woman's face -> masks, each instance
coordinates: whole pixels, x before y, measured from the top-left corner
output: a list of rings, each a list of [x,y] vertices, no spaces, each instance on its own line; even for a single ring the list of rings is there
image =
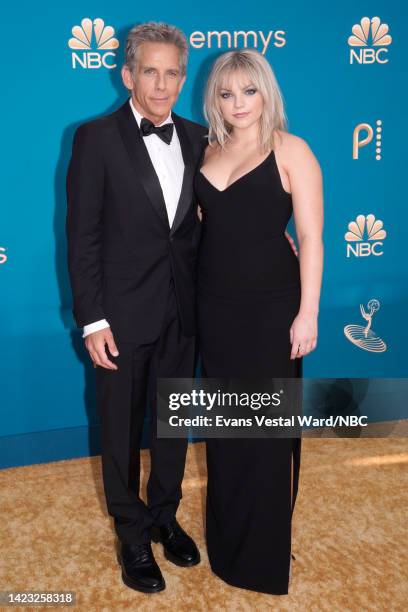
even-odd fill
[[[263,112],[264,103],[262,95],[244,72],[238,70],[233,72],[218,93],[219,98],[220,110],[225,121],[235,129],[240,129],[247,128],[258,122]]]

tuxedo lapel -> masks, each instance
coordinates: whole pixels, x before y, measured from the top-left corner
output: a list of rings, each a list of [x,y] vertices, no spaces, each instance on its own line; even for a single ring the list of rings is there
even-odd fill
[[[174,220],[170,231],[170,235],[174,233],[180,225],[191,204],[193,193],[193,185],[194,165],[193,148],[182,120],[179,116],[172,112],[172,117],[180,143],[184,164],[184,170],[182,186],[179,200]]]
[[[153,207],[168,230],[170,229],[166,207],[163,194],[159,180],[142,137],[136,120],[133,114],[128,100],[119,110],[118,117],[119,130],[130,158],[138,179],[142,184],[145,191]]]

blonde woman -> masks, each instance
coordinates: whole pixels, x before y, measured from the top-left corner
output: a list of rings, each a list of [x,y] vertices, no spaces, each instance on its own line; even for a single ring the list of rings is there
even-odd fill
[[[322,178],[319,164],[305,140],[287,132],[282,97],[271,66],[258,51],[245,49],[224,53],[214,64],[206,88],[204,109],[209,126],[209,140],[195,178],[195,188],[202,215],[202,235],[198,263],[198,322],[203,375],[212,378],[301,377],[302,358],[316,348],[318,331],[317,327],[323,256],[322,234],[323,218]],[[301,438],[263,438],[256,439],[207,439],[208,476],[206,534],[209,558],[212,570],[228,584],[265,593],[288,594],[291,564],[291,522],[298,486]],[[285,235],[286,226],[293,213],[299,248],[299,260]]]

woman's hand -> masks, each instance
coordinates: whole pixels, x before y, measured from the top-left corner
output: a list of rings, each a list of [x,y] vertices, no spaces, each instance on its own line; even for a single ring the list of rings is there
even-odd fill
[[[299,312],[294,320],[290,329],[290,341],[292,345],[292,349],[290,359],[293,359],[302,357],[314,350],[317,344],[317,315],[306,315]]]

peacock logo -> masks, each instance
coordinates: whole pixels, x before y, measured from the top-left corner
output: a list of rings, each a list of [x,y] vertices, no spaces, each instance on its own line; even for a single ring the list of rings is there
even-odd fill
[[[381,21],[379,17],[363,17],[359,23],[352,26],[352,34],[348,39],[348,43],[350,47],[350,64],[355,62],[361,64],[371,64],[377,62],[381,64],[388,63],[387,55],[388,51],[387,47],[392,44],[392,38],[389,34],[389,26]]]
[[[383,221],[375,218],[374,214],[369,214],[366,216],[361,214],[356,217],[355,221],[351,221],[348,226],[348,230],[344,237],[347,242],[347,257],[353,256],[358,257],[373,255],[378,256],[383,255],[382,247],[383,241],[386,237],[387,233],[383,228]]]
[[[367,123],[361,123],[357,124],[353,131],[352,146],[352,154],[353,160],[358,160],[360,156],[360,150],[362,150],[373,142],[373,145],[375,143],[375,150],[372,144],[370,148],[372,152],[375,152],[375,157],[376,161],[382,160],[382,139],[383,123],[381,119],[377,119],[375,123],[375,142],[374,140],[374,127]]]
[[[78,66],[85,68],[92,68],[94,69],[104,67],[110,69],[116,68],[116,64],[112,63],[112,59],[116,56],[112,51],[119,48],[119,42],[115,35],[115,29],[111,26],[106,26],[103,19],[97,18],[92,21],[90,18],[85,18],[81,21],[81,25],[75,25],[72,29],[72,33],[73,37],[69,39],[68,44],[69,48],[73,50],[72,57],[72,66],[74,69]]]

